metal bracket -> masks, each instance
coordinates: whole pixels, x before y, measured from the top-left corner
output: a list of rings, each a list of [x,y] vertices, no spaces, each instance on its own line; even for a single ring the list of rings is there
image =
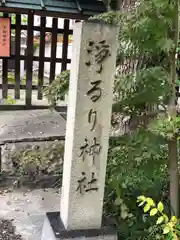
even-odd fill
[[[44,11],[46,8],[44,3],[43,0],[40,0],[41,6]]]
[[[6,0],[1,0],[1,5],[4,6],[5,6],[6,2]]]
[[[80,12],[81,14],[83,10],[82,9],[80,5],[79,0],[76,0],[77,7]]]

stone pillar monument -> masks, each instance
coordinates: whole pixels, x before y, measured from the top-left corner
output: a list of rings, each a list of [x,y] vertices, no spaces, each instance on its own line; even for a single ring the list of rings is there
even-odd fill
[[[117,239],[113,229],[108,226],[104,225],[103,216],[103,204],[105,181],[107,156],[110,127],[111,113],[113,93],[113,81],[115,72],[116,60],[117,36],[117,28],[113,26],[94,21],[89,21],[85,22],[80,22],[75,24],[73,38],[73,47],[69,93],[69,98],[67,118],[65,149],[62,192],[60,209],[60,213],[48,213],[44,225],[42,240],[65,239],[103,239],[112,240]]]

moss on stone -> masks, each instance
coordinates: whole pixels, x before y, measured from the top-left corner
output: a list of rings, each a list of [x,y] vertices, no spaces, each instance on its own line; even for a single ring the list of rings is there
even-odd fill
[[[10,159],[11,157],[14,170],[14,173],[19,176],[22,176],[27,175],[31,178],[35,178],[36,175],[39,175],[44,174],[49,175],[53,174],[54,175],[61,174],[62,172],[63,163],[64,147],[62,143],[58,141],[54,141],[53,143],[48,143],[41,145],[37,145],[37,143],[33,145],[28,144],[30,145],[23,146],[19,149],[15,149],[10,154],[9,152],[9,157]]]

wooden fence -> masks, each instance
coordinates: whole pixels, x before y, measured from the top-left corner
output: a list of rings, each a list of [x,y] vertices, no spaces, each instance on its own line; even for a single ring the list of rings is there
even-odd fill
[[[0,84],[0,91],[2,91],[2,98],[7,100],[8,96],[8,90],[14,91],[14,99],[17,100],[21,98],[20,90],[25,90],[25,104],[21,105],[1,104],[0,106],[0,110],[40,109],[45,109],[49,106],[41,105],[32,105],[32,91],[35,90],[37,91],[37,100],[42,100],[42,89],[44,85],[44,66],[45,62],[50,62],[50,69],[49,84],[55,79],[55,73],[56,63],[61,63],[61,71],[67,70],[67,65],[72,61],[67,57],[68,49],[68,45],[69,35],[73,35],[73,31],[70,28],[70,19],[64,19],[64,28],[58,28],[58,18],[52,18],[52,27],[46,27],[46,17],[42,16],[40,18],[40,26],[34,26],[34,16],[32,12],[29,12],[27,16],[27,24],[22,24],[21,17],[22,19],[22,14],[15,14],[15,24],[11,22],[11,31],[15,37],[15,49],[11,54],[10,58],[2,58],[2,81]],[[15,83],[8,83],[8,61],[14,61],[15,71]],[[51,52],[50,57],[45,57],[45,39],[46,33],[51,33]],[[22,30],[27,31],[27,48],[24,55],[21,55],[21,34]],[[62,50],[62,58],[56,58],[57,44],[57,37],[58,33],[63,35]],[[39,36],[40,41],[39,44],[39,56],[34,56],[34,33],[35,31],[40,33]],[[33,85],[33,61],[39,62],[38,75],[37,77],[38,81],[37,85]],[[23,59],[26,69],[25,84],[21,84],[20,69],[20,63]],[[8,16],[8,14],[4,13],[4,16]]]

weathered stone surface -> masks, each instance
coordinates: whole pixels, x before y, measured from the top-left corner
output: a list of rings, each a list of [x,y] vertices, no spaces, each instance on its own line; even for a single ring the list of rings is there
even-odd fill
[[[33,110],[29,111],[0,111],[0,142],[2,142],[6,140],[17,140],[27,138],[31,139],[47,137],[56,136],[64,136],[65,134],[66,122],[64,118],[58,113],[54,111],[52,112],[49,110]]]
[[[61,204],[61,218],[66,229],[92,229],[101,227],[102,211],[104,192],[106,165],[110,127],[111,111],[113,92],[113,80],[115,71],[116,53],[116,34],[117,30],[115,27],[98,23],[89,22],[77,23],[74,30],[73,41],[74,41],[71,68],[70,86],[69,95],[65,149],[65,156],[63,172],[63,180]],[[103,62],[101,58],[103,54]]]

